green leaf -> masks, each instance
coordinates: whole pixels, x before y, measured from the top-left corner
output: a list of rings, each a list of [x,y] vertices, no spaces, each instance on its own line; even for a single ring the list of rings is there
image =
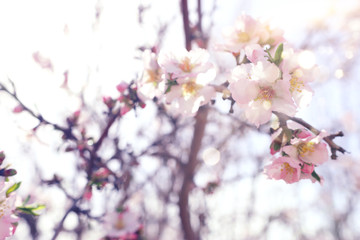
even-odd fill
[[[168,79],[167,84],[166,82],[167,88],[165,92],[166,93],[168,93],[171,89],[172,86],[177,85],[178,85],[177,81],[176,80],[172,80]]]
[[[312,177],[313,177],[319,182],[321,182],[321,180],[318,174],[314,171],[311,173]]]
[[[41,204],[33,207],[29,206],[19,207],[17,207],[17,211],[18,210],[26,214],[32,215],[34,216],[38,216],[39,214],[33,211],[38,211],[44,209],[45,207],[45,205]]]
[[[6,192],[6,197],[9,197],[10,193],[14,192],[15,191],[20,187],[21,183],[22,182],[17,182],[19,183],[16,183],[9,188]]]
[[[278,47],[275,53],[274,63],[275,63],[278,67],[281,62],[282,58],[283,47],[283,43],[281,43]]]

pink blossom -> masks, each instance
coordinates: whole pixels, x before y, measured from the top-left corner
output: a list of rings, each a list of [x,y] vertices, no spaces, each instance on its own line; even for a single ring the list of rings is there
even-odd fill
[[[317,165],[321,164],[325,162],[330,158],[328,153],[327,146],[322,140],[322,136],[320,135],[318,136],[311,136],[304,139],[294,139],[291,141],[291,145],[283,147],[283,151],[291,157],[299,159],[307,163]]]
[[[128,87],[128,83],[124,82],[122,82],[116,86],[117,90],[121,93],[123,93]]]
[[[302,108],[307,106],[311,102],[313,91],[308,83],[314,80],[315,73],[316,69],[312,68],[313,69],[304,69],[300,67],[298,60],[298,56],[301,52],[296,52],[291,48],[286,45],[285,44],[284,49],[282,56],[284,58],[280,67],[283,73],[284,79],[290,82],[290,87],[289,89],[291,93],[294,100],[298,107]]]
[[[167,79],[170,75],[172,79],[177,79],[178,84],[184,82],[188,78],[192,78],[196,77],[199,73],[203,73],[213,67],[213,66],[209,61],[210,56],[207,50],[201,48],[188,51],[184,49],[180,50],[176,53],[170,52],[160,52],[158,59],[158,63],[163,70]]]
[[[155,97],[160,98],[164,94],[165,90],[165,82],[162,76],[163,72],[157,62],[157,55],[148,49],[143,52],[144,71],[137,84],[138,85],[138,89],[137,93],[139,97],[142,101],[150,100]]]
[[[247,15],[243,14],[237,19],[233,27],[229,27],[224,30],[223,34],[225,42],[221,48],[226,51],[235,53],[239,53],[245,46],[249,44],[258,43],[260,39],[260,30],[261,26],[259,22],[251,17]]]
[[[42,56],[39,51],[34,53],[32,54],[34,55],[32,55],[35,62],[40,65],[41,68],[48,69],[52,71],[53,71],[53,65],[50,59]]]
[[[172,109],[175,114],[181,114],[185,116],[191,116],[195,114],[198,110],[200,106],[207,104],[211,99],[211,98],[215,97],[216,93],[214,88],[210,86],[204,85],[198,83],[198,78],[187,78],[182,83],[178,85],[172,86],[170,92],[166,94],[166,102],[170,105]]]
[[[251,63],[238,66],[233,69],[229,82],[230,82],[229,89],[233,98],[240,107],[244,108],[246,117],[249,122],[254,124],[258,127],[260,125],[269,121],[274,110],[292,116],[296,113],[296,108],[289,92],[289,82],[282,79],[280,79],[280,71],[276,65],[265,61],[259,61],[255,64]]]
[[[122,105],[120,112],[120,116],[122,116],[129,112],[131,109],[129,106],[125,105],[123,107]]]
[[[120,213],[115,211],[113,212],[109,212],[105,215],[104,220],[104,228],[106,231],[106,235],[109,237],[117,237],[121,239],[122,237],[126,236],[130,236],[136,232],[141,226],[139,222],[138,216],[133,212],[132,212],[128,209]]]
[[[12,185],[10,185],[4,181],[4,178],[0,177],[0,239],[5,239],[5,238],[13,235],[16,229],[15,225],[13,224],[17,224],[18,218],[13,215],[15,209],[16,209],[15,205],[16,195],[15,193],[11,193],[8,197],[6,194],[7,189]]]
[[[275,158],[271,164],[267,166],[265,166],[265,174],[270,178],[278,180],[282,179],[283,180],[287,183],[292,183],[297,182],[300,180],[301,168],[302,164],[299,160],[289,157],[278,157],[280,158]]]

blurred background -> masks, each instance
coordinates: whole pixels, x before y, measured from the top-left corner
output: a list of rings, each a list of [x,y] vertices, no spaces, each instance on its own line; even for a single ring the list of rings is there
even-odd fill
[[[203,30],[209,37],[209,50],[214,51],[214,45],[222,40],[222,28],[233,25],[238,16],[245,12],[255,18],[267,19],[274,26],[284,30],[284,36],[294,47],[309,50],[305,61],[317,63],[321,73],[311,86],[315,93],[311,105],[297,114],[317,128],[333,133],[343,130],[345,137],[334,140],[349,152],[318,167],[317,173],[325,178],[324,186],[306,180],[289,185],[282,181],[268,180],[261,171],[269,161],[270,137],[266,126],[257,129],[244,123],[241,111],[236,108],[234,114],[228,115],[229,106],[219,98],[209,113],[205,135],[189,199],[189,209],[194,230],[205,240],[267,239],[281,240],[302,239],[332,240],[339,239],[360,239],[360,205],[359,201],[360,173],[359,91],[360,2],[353,0],[291,0],[217,1],[203,1]],[[129,82],[137,78],[143,70],[140,49],[156,46],[162,49],[184,48],[184,35],[179,1],[155,0],[151,1],[81,0],[76,1],[15,0],[0,2],[0,83],[10,87],[9,78],[15,84],[18,97],[30,108],[51,122],[61,125],[66,124],[66,117],[81,108],[80,123],[95,140],[105,125],[101,96],[117,96],[116,85],[123,81]],[[109,167],[123,176],[129,176],[128,186],[117,189],[111,185],[101,190],[94,189],[92,201],[82,203],[81,207],[90,211],[92,216],[102,216],[121,202],[140,215],[146,239],[183,239],[178,206],[180,188],[183,175],[182,164],[186,161],[192,136],[193,119],[177,119],[175,123],[171,117],[161,113],[155,104],[149,103],[146,108],[131,112],[113,126],[100,152],[102,158],[108,160]],[[22,182],[20,194],[24,196],[31,194],[38,202],[46,204],[47,209],[36,221],[38,239],[51,239],[57,224],[70,204],[66,193],[75,196],[86,184],[86,175],[81,170],[81,159],[76,153],[64,151],[69,146],[51,126],[43,126],[32,132],[38,121],[26,113],[12,114],[18,102],[0,91],[0,149],[6,152],[7,160],[18,172],[15,179]],[[56,239],[99,239],[106,234],[95,218],[69,214],[64,223],[64,229]],[[22,220],[13,239],[31,239],[30,225]],[[48,185],[43,182],[56,176],[62,177],[62,190],[57,186]],[[197,2],[189,0],[190,20],[196,22]],[[119,160],[113,159],[115,149],[121,151]],[[214,56],[213,62],[221,61]],[[161,141],[161,146],[152,144]]]

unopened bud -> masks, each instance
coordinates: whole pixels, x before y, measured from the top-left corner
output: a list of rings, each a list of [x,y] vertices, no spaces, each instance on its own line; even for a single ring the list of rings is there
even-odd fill
[[[17,171],[14,169],[6,169],[3,174],[4,177],[8,177],[13,176],[17,174]]]
[[[24,109],[22,105],[20,105],[16,106],[13,110],[13,113],[19,113],[23,111]]]
[[[119,92],[122,93],[128,88],[128,84],[124,82],[121,83],[116,86],[116,87]]]

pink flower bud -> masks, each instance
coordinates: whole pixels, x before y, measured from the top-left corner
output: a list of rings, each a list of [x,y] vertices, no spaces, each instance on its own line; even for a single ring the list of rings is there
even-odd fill
[[[98,169],[94,174],[94,177],[99,178],[105,178],[109,176],[110,174],[110,173],[109,169],[105,168],[101,167],[103,168]]]
[[[85,191],[83,195],[83,197],[84,199],[89,201],[90,199],[91,201],[92,195],[92,188],[89,186],[87,186]]]
[[[312,164],[308,165],[310,164],[304,164],[301,170],[303,173],[307,173],[311,174],[314,170],[314,165]]]
[[[131,108],[125,105],[125,106],[122,107],[120,111],[120,115],[123,116],[124,115],[131,110]]]
[[[102,99],[105,104],[108,108],[113,108],[114,106],[114,100],[109,96],[103,96],[103,97]]]
[[[122,93],[128,88],[128,84],[124,82],[121,83],[116,86],[116,87],[119,92]]]
[[[16,106],[13,110],[13,113],[19,113],[23,111],[24,109],[22,105],[20,105]]]
[[[7,169],[4,171],[4,175],[2,176],[7,177],[13,176],[17,174],[17,171],[14,169]]]

